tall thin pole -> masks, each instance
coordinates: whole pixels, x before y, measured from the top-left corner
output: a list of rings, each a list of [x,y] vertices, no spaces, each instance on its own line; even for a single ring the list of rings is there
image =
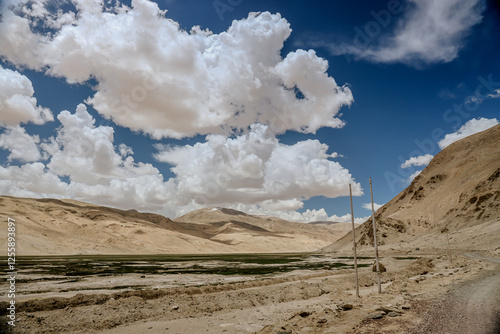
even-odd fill
[[[450,261],[451,264],[453,264],[452,256],[450,248],[450,243],[449,232],[448,230],[446,231],[447,235],[447,246],[448,254]]]
[[[352,228],[353,243],[354,263],[355,274],[356,288],[356,297],[358,298],[360,297],[359,293],[359,289],[358,270],[357,265],[356,244],[355,230],[354,217],[353,206],[352,193],[351,184],[349,184],[350,200],[351,208]]]
[[[375,249],[376,261],[377,279],[378,283],[378,292],[380,295],[381,291],[381,287],[380,272],[379,261],[378,248],[377,241],[376,226],[374,214],[375,210],[374,209],[374,203],[373,199],[372,182],[371,177],[369,178],[371,197],[372,217],[373,229],[374,245]]]

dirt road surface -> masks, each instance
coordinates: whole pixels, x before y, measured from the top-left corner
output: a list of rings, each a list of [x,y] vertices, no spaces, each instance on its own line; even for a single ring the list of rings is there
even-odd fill
[[[425,322],[410,332],[413,333],[451,333],[474,334],[500,334],[500,259],[488,258],[475,254],[466,254],[470,257],[482,261],[497,263],[496,267],[492,270],[485,271],[484,276],[472,281],[460,285],[447,294],[445,298],[433,302],[429,305],[425,305],[421,310],[421,315]]]

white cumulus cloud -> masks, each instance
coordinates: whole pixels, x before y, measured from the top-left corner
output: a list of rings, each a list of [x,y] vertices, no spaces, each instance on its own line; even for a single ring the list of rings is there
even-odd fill
[[[57,175],[48,171],[45,165],[39,161],[18,166],[12,166],[4,167],[0,166],[0,193],[21,197],[47,197],[56,198],[67,197],[68,184],[61,181]]]
[[[37,144],[41,142],[38,135],[29,135],[24,128],[18,125],[13,127],[7,127],[4,133],[0,134],[0,148],[10,151],[8,158],[10,161],[17,160],[24,162],[32,162],[40,160],[42,156]]]
[[[18,124],[31,122],[37,124],[41,124],[53,120],[53,116],[49,109],[41,107],[37,105],[37,99],[33,97],[34,91],[31,81],[27,77],[16,71],[4,68],[0,66],[0,125],[4,125],[13,126]]]
[[[478,118],[476,119],[472,119],[467,122],[455,132],[446,135],[442,140],[438,142],[439,147],[442,149],[446,147],[454,142],[471,135],[485,130],[500,123],[496,118],[491,119],[483,118]]]
[[[248,205],[244,206],[240,205],[236,209],[256,215],[268,215],[295,222],[306,223],[316,221],[339,222],[352,222],[351,214],[347,214],[340,216],[334,214],[330,216],[325,210],[324,208],[318,209],[308,209],[302,212],[294,210],[287,210],[277,211],[272,208],[269,208],[265,203],[261,205]],[[360,224],[367,220],[369,217],[354,218],[355,224]]]
[[[96,92],[88,101],[102,115],[120,125],[149,134],[156,138],[169,137],[179,138],[199,134],[221,133],[246,128],[254,123],[268,124],[277,134],[291,130],[313,133],[321,127],[341,127],[344,123],[338,117],[339,109],[352,103],[353,99],[349,86],[339,85],[327,74],[328,62],[311,51],[299,50],[290,53],[282,60],[280,53],[284,42],[291,34],[289,23],[278,14],[264,13],[250,13],[246,19],[235,20],[227,30],[219,34],[193,27],[190,32],[181,30],[178,23],[165,17],[167,13],[159,9],[156,3],[145,0],[132,0],[130,8],[123,6],[107,7],[101,2],[74,0],[77,11],[52,13],[43,10],[44,1],[37,2],[39,8],[35,11],[24,1],[10,0],[0,24],[0,54],[11,63],[35,69],[46,69],[47,74],[65,78],[70,82],[82,83],[92,78],[97,80]],[[43,23],[51,29],[51,34],[41,35],[33,26]]]
[[[414,166],[427,166],[434,156],[430,154],[426,154],[420,156],[412,157],[404,162],[401,166],[401,168],[408,168]]]
[[[371,203],[364,203],[362,206],[363,208],[371,211],[372,209]],[[383,205],[380,204],[374,203],[374,210],[376,211],[384,205],[382,204]]]
[[[133,157],[127,154],[132,153],[131,149],[123,145],[115,145],[113,128],[105,126],[95,126],[95,121],[89,113],[84,105],[80,103],[74,114],[63,110],[56,118],[62,123],[54,140],[58,149],[52,151],[50,161],[47,165],[49,171],[59,176],[69,177],[70,181],[68,191],[71,197],[93,202],[104,203],[124,208],[131,207],[153,210],[158,210],[162,208],[170,197],[169,187],[158,170],[152,165],[134,161]]]
[[[302,205],[301,199],[307,199],[314,196],[338,197],[348,195],[348,183],[353,183],[353,194],[362,195],[361,185],[355,182],[350,173],[337,162],[330,160],[331,154],[327,154],[328,146],[316,140],[301,141],[293,145],[281,144],[267,126],[258,124],[252,126],[248,133],[232,138],[219,135],[209,135],[205,142],[179,147],[158,146],[159,152],[155,155],[157,160],[173,165],[172,172],[176,174],[175,181],[177,192],[177,200],[184,200],[184,206],[194,198],[199,203],[209,205],[233,203],[254,204],[270,200],[286,201],[272,204],[296,209]]]
[[[279,218],[285,219],[290,221],[308,223],[306,222],[322,221],[333,222],[337,222],[352,223],[351,214],[346,214],[341,216],[333,215],[329,216],[323,208],[318,210],[314,209],[312,210],[308,209],[303,212],[292,211],[288,212],[281,212],[278,214]],[[369,217],[364,217],[362,218],[355,218],[354,220],[355,224],[360,224],[364,222]]]

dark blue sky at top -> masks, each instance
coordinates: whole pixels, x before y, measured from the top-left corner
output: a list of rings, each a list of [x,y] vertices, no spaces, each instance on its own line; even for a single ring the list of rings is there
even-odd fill
[[[500,99],[486,100],[471,112],[463,115],[447,111],[465,103],[467,97],[474,95],[477,87],[481,84],[480,77],[500,82],[500,13],[498,1],[489,1],[481,24],[473,27],[457,57],[452,62],[418,66],[375,63],[342,55],[334,56],[325,47],[313,47],[307,43],[315,39],[351,43],[369,22],[376,22],[371,12],[387,9],[388,1],[265,1],[261,0],[221,1],[170,0],[158,2],[160,8],[168,10],[166,16],[179,23],[182,28],[189,31],[191,27],[197,25],[217,33],[227,30],[232,20],[246,18],[249,12],[260,11],[278,12],[291,24],[292,32],[282,51],[283,56],[299,48],[316,50],[317,54],[329,61],[329,73],[339,85],[348,84],[353,92],[354,104],[340,109],[346,124],[342,129],[321,128],[316,134],[305,134],[289,131],[278,137],[282,143],[292,144],[312,137],[330,146],[329,152],[338,152],[341,156],[335,160],[346,168],[363,187],[365,195],[355,199],[355,216],[362,217],[370,213],[360,205],[370,201],[368,177],[373,177],[375,203],[383,204],[389,201],[408,185],[407,178],[417,169],[401,170],[400,165],[410,157],[427,153],[435,154],[440,151],[435,141],[456,130],[468,120],[479,117],[498,118],[500,109]],[[85,85],[67,85],[64,80],[46,76],[42,73],[25,70],[24,74],[32,80],[38,104],[51,109],[56,116],[61,110],[74,111],[76,106],[94,93],[91,82]],[[103,118],[89,106],[88,110],[96,120],[96,125],[107,125],[115,127],[115,142],[127,144],[133,148],[135,161],[154,163],[167,180],[171,175],[169,164],[156,162],[152,155],[157,152],[147,135],[138,135]],[[349,212],[349,199],[345,197],[330,199],[319,197],[307,201],[304,209],[325,209],[328,214],[344,215]],[[53,122],[42,127],[30,124],[25,126],[29,133],[38,133],[43,139],[51,136],[58,123]],[[173,145],[192,144],[203,139],[204,135],[180,140],[166,139],[157,142]],[[391,33],[401,17],[394,15],[386,27],[380,26],[380,35]],[[443,129],[439,138],[433,138],[434,129]],[[5,161],[7,151],[0,151],[0,160]],[[3,67],[14,68],[8,64],[1,63]]]

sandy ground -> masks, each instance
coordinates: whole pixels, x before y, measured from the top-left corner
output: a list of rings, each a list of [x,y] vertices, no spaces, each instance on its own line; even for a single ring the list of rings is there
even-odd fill
[[[79,294],[70,298],[44,298],[22,302],[18,305],[16,333],[246,333],[398,333],[405,332],[426,333],[424,324],[441,321],[437,310],[441,302],[448,303],[455,290],[463,289],[465,298],[473,296],[478,288],[486,297],[498,281],[499,265],[481,258],[455,254],[452,264],[446,254],[437,256],[425,256],[417,260],[400,260],[387,256],[382,261],[388,271],[382,274],[382,294],[377,294],[376,275],[370,268],[360,268],[360,298],[355,297],[354,270],[323,270],[294,272],[279,276],[241,281],[238,277],[234,282],[213,281],[195,286],[178,285],[164,288],[97,294]],[[498,304],[494,301],[488,309],[493,320],[496,315]],[[471,304],[466,310],[478,309],[483,312],[487,307],[482,304]],[[474,290],[468,282],[483,282]],[[365,319],[369,314],[381,319]],[[477,333],[472,331],[460,333]]]

